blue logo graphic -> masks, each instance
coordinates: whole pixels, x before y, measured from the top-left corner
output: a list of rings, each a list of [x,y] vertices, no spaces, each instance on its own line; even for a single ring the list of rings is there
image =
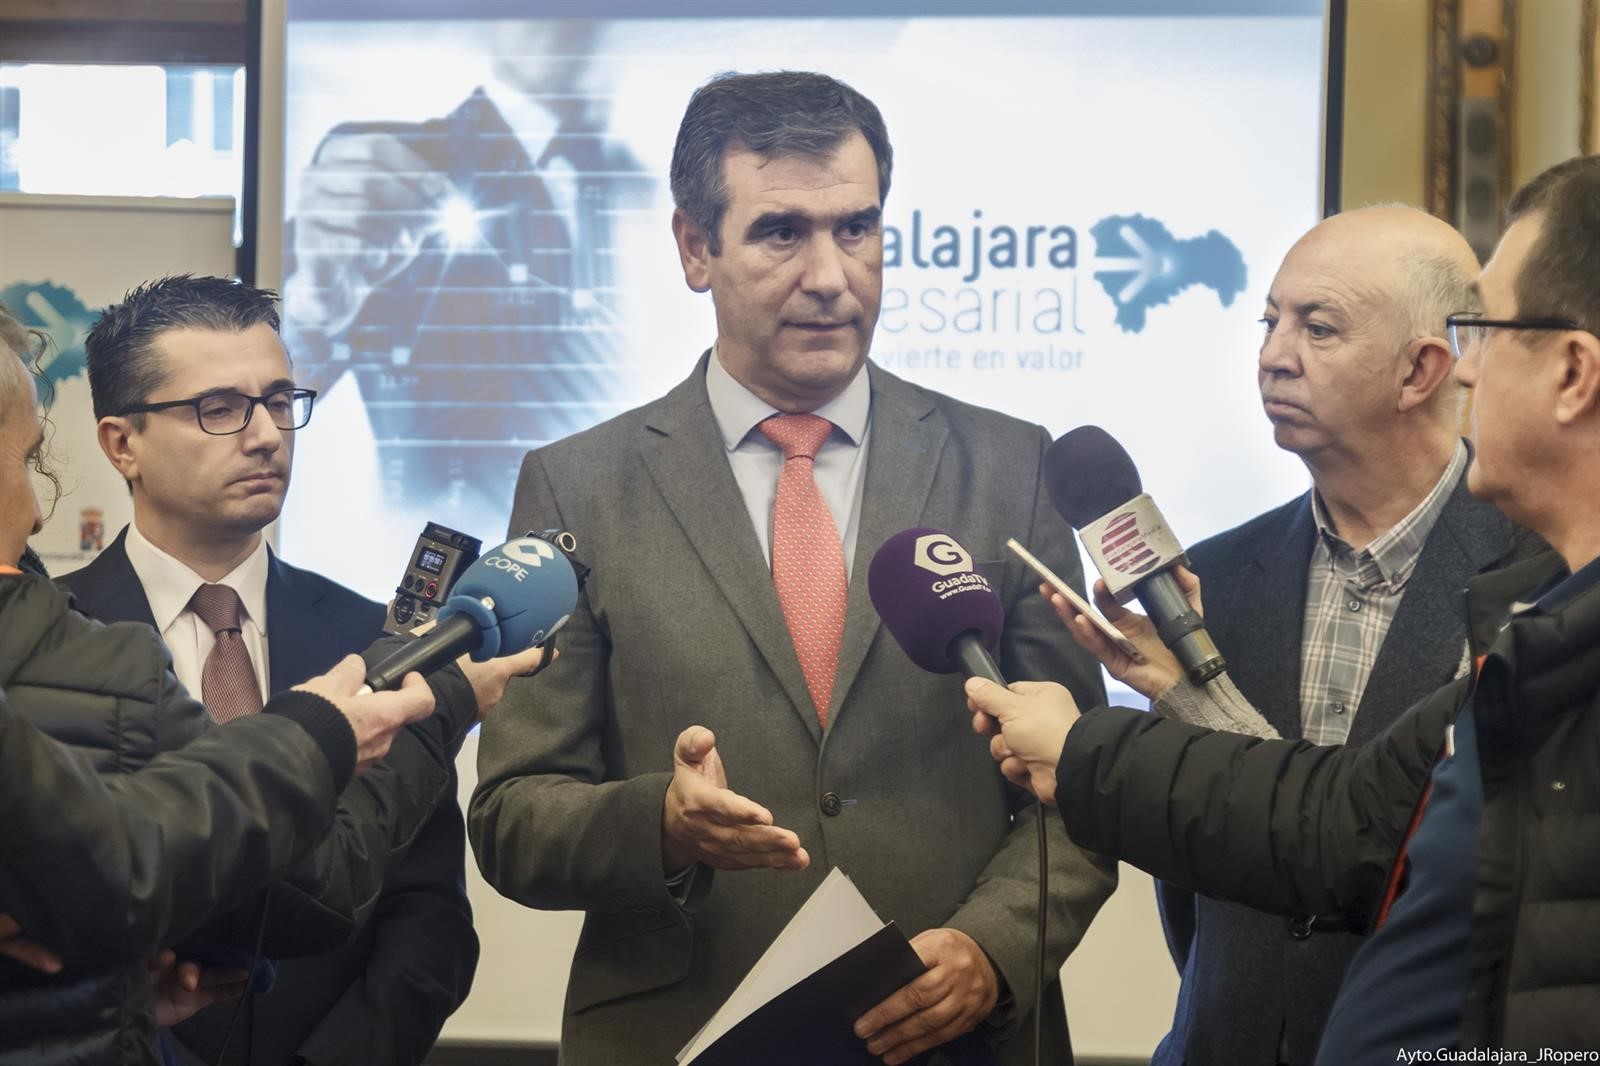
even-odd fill
[[[1115,320],[1124,332],[1141,332],[1145,326],[1147,310],[1168,303],[1175,295],[1195,284],[1213,288],[1225,308],[1246,287],[1247,269],[1238,248],[1215,229],[1198,238],[1178,240],[1159,222],[1140,215],[1108,217],[1096,223],[1090,230],[1096,249],[1093,274],[1117,307]]]
[[[86,373],[85,337],[99,315],[87,309],[73,290],[47,282],[35,283],[18,282],[0,290],[0,300],[23,325],[43,331],[53,342],[40,356],[40,369],[47,382],[57,384]]]

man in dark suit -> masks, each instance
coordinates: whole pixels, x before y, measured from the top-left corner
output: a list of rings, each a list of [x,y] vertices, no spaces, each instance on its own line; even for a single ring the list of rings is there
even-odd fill
[[[1468,577],[1506,563],[1537,541],[1466,490],[1468,451],[1459,434],[1461,411],[1444,317],[1476,304],[1470,287],[1477,261],[1464,239],[1446,224],[1410,207],[1379,207],[1346,212],[1315,227],[1288,252],[1267,297],[1257,379],[1277,445],[1301,458],[1312,476],[1311,492],[1190,549],[1191,564],[1205,586],[1205,621],[1242,693],[1280,736],[1326,744],[1363,744],[1384,731],[1404,710],[1467,668],[1466,627],[1458,599]],[[1171,947],[1184,976],[1174,1023],[1153,1061],[1204,1066],[1258,1063],[1309,1066],[1342,978],[1363,932],[1308,914],[1287,921],[1237,904],[1217,902],[1162,883],[1158,890]]]
[[[881,917],[899,922],[929,970],[854,1023],[867,1053],[898,1064],[930,1051],[942,1062],[1031,1061],[1030,1014],[1047,1018],[1042,1062],[1069,1061],[1056,971],[1114,885],[1115,870],[1052,832],[1047,986],[1038,988],[1033,964],[1038,881],[1034,807],[1021,803],[967,730],[959,677],[920,671],[881,628],[867,596],[866,569],[883,540],[907,527],[934,526],[951,532],[990,574],[1008,610],[999,664],[1010,676],[1053,678],[1096,700],[1103,693],[1097,671],[1063,636],[1004,539],[1019,536],[1070,580],[1082,581],[1075,548],[1038,483],[1048,436],[1044,429],[928,392],[866,363],[883,283],[881,209],[890,180],[891,150],[879,110],[856,91],[820,74],[720,76],[695,93],[680,128],[672,168],[675,237],[688,286],[712,294],[718,326],[715,346],[665,398],[527,456],[516,493],[513,526],[560,524],[577,535],[594,571],[534,704],[526,687],[484,732],[469,828],[481,869],[498,891],[529,906],[587,911],[568,987],[560,1053],[566,1065],[667,1062],[712,1014],[831,869],[845,871]]]
[[[62,579],[84,612],[103,621],[143,621],[161,632],[180,680],[223,722],[259,709],[264,693],[281,691],[365,647],[381,633],[385,609],[326,578],[288,565],[271,554],[260,532],[279,512],[290,477],[294,432],[309,419],[314,393],[296,386],[282,345],[273,294],[224,279],[181,276],[143,285],[106,311],[86,340],[92,396],[103,450],[132,488],[134,520],[93,563]],[[271,989],[251,995],[229,1040],[234,1003],[212,1006],[174,1028],[180,1062],[271,1064],[419,1063],[467,992],[479,952],[463,882],[464,842],[460,810],[453,800],[440,805],[384,888],[370,919],[352,943],[326,955],[280,962]]]

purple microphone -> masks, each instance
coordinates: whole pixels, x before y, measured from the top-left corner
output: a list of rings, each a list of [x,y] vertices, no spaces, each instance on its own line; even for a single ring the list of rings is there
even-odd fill
[[[1004,626],[1004,606],[986,578],[974,569],[971,555],[950,534],[930,528],[914,528],[892,535],[875,553],[868,572],[869,597],[885,626],[915,665],[934,673],[959,672],[1006,684],[990,653],[997,644]]]

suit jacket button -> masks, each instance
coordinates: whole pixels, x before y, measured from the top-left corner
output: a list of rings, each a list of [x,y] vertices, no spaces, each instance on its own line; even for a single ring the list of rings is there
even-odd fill
[[[830,791],[824,794],[821,800],[821,810],[827,816],[836,816],[842,811],[842,802],[836,793]]]
[[[1303,940],[1310,937],[1317,920],[1315,916],[1301,916],[1288,919],[1288,931],[1293,938]]]

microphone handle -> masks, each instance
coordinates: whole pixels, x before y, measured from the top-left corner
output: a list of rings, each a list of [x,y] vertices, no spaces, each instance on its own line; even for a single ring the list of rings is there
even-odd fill
[[[453,661],[461,655],[477,648],[482,640],[482,629],[475,620],[463,613],[451,616],[426,635],[411,641],[369,669],[366,679],[367,686],[375,692],[397,688],[406,674],[414,671],[427,675]]]
[[[1197,685],[1205,683],[1226,669],[1226,662],[1205,630],[1203,619],[1192,608],[1173,574],[1165,569],[1141,582],[1134,593],[1154,625],[1161,640],[1175,654],[1191,682]]]
[[[1005,687],[1007,683],[994,660],[985,646],[978,632],[970,630],[957,635],[952,641],[948,653],[951,659],[959,664],[963,673],[969,677],[981,677]]]

